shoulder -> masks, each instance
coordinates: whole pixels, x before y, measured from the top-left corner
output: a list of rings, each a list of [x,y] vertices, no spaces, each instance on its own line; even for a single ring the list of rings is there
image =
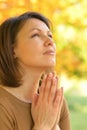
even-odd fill
[[[6,98],[6,93],[5,95],[6,91],[5,93],[0,87],[0,128],[4,130],[7,129],[8,126],[9,130],[12,129],[13,123],[14,122],[13,119],[14,118],[12,112],[13,114],[13,112],[10,106],[11,106],[9,102],[8,98]]]
[[[8,101],[9,95],[7,91],[2,87],[0,85],[0,104],[2,104],[6,103],[7,105]]]
[[[3,117],[7,117],[12,118],[13,112],[13,107],[10,95],[8,92],[1,87],[0,88],[0,117],[5,118]]]
[[[60,115],[60,120],[63,120],[69,117],[69,109],[68,104],[65,98],[63,99],[63,103]]]
[[[68,104],[65,98],[64,98],[62,107],[60,115],[59,125],[61,129],[62,130],[71,130],[71,124],[70,117]]]
[[[12,103],[11,99],[12,101],[10,94],[2,87],[0,87],[0,107],[1,111],[3,108],[5,110],[6,108],[9,112],[12,108]]]

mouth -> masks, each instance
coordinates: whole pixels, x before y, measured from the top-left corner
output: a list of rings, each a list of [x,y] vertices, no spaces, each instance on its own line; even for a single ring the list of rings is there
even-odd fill
[[[53,50],[48,50],[46,51],[42,54],[47,55],[51,55],[55,56],[56,54],[57,53]]]

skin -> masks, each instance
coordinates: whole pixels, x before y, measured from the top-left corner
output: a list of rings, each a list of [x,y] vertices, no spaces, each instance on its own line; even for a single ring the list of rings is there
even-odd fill
[[[37,94],[37,90],[39,85],[39,80],[42,74],[46,71],[50,69],[53,69],[56,63],[56,47],[52,37],[52,33],[51,32],[45,23],[37,19],[33,18],[30,19],[26,21],[26,22],[22,28],[19,32],[17,36],[15,45],[14,50],[14,58],[18,58],[19,63],[22,67],[23,71],[23,76],[22,80],[23,82],[21,86],[17,88],[13,88],[5,87],[5,89],[14,95],[21,100],[25,102],[32,102],[32,107],[31,109],[32,115],[34,122],[34,129],[37,130],[58,130],[57,125],[59,117],[62,104],[63,97],[63,93],[62,89],[59,89],[58,86],[58,79],[55,73],[50,73],[46,75],[45,75],[40,88],[39,90],[39,94]],[[19,67],[20,71],[22,70]]]
[[[57,125],[60,113],[62,103],[63,93],[62,88],[60,91],[57,87],[57,77],[54,76],[54,78],[51,72],[50,74],[49,72],[48,76],[45,76],[42,82],[42,84],[40,88],[40,92],[39,96],[35,96],[32,104],[32,114],[35,125],[35,127],[34,125],[35,130],[59,130],[58,125]],[[44,107],[44,111],[43,109]]]
[[[19,33],[17,37],[17,41],[16,45],[17,45],[15,49],[16,57],[18,57],[20,62],[25,65],[29,67],[39,67],[39,70],[44,68],[44,67],[48,68],[46,67],[51,67],[55,65],[55,59],[56,47],[52,37],[52,34],[48,27],[47,28],[46,24],[41,21],[37,19],[33,19],[35,18],[27,20],[26,24],[23,27]],[[49,50],[53,50],[54,54],[51,54],[51,53],[47,55],[46,53],[45,55],[46,51],[51,51]]]

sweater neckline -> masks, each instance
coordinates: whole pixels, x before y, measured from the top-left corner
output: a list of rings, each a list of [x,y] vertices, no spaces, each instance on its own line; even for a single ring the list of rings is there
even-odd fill
[[[23,105],[28,106],[32,104],[32,102],[31,101],[27,102],[24,101],[20,99],[8,91],[4,88],[0,86],[0,89],[5,93],[6,97],[8,97]]]

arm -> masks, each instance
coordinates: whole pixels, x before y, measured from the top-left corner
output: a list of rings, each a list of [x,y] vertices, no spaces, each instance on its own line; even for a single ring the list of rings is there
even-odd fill
[[[64,99],[61,111],[60,115],[59,126],[61,130],[71,130],[70,121],[70,115],[68,105],[65,99]]]
[[[68,107],[66,100],[64,98],[63,102],[60,114],[60,118],[58,119],[57,120],[55,125],[53,129],[51,130],[70,130],[71,129],[70,126],[70,119]]]
[[[13,130],[14,129],[11,116],[10,116],[8,112],[4,107],[4,105],[3,107],[0,103],[0,129],[3,130]]]

